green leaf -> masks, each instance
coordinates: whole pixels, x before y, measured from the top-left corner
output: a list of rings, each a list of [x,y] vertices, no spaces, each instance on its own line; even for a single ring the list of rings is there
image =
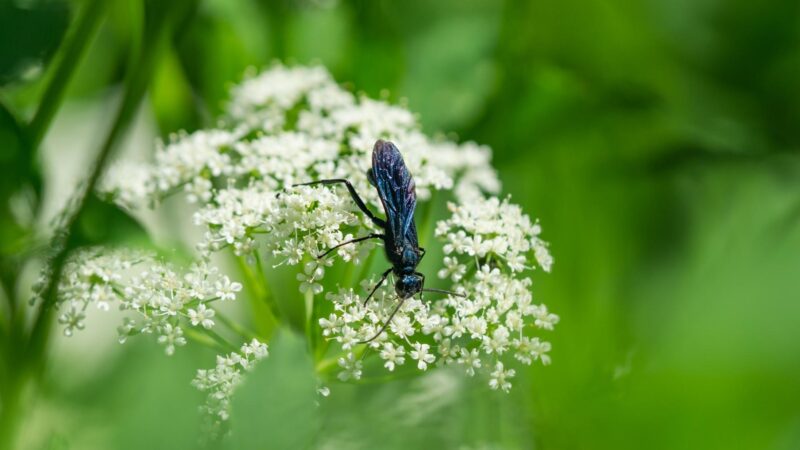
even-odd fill
[[[270,346],[270,356],[258,363],[252,373],[246,374],[242,385],[234,394],[231,420],[232,434],[228,443],[230,448],[243,449],[282,448],[280,449],[309,448],[315,437],[320,425],[318,409],[315,405],[317,399],[316,384],[313,367],[304,342],[298,335],[285,331],[277,334]]]
[[[3,238],[0,244],[0,255],[5,255],[18,249],[18,241],[26,232],[26,222],[34,213],[38,203],[37,199],[41,188],[41,182],[38,172],[31,160],[31,155],[26,138],[20,125],[16,118],[4,105],[0,103],[0,171],[3,175],[0,179],[0,234]]]
[[[114,204],[105,201],[92,194],[86,203],[84,208],[79,216],[74,233],[71,238],[70,246],[75,247],[90,245],[112,244],[149,244],[148,234],[141,224],[126,211]]]
[[[53,54],[61,40],[68,24],[69,12],[65,3],[57,2],[48,2],[26,7],[22,7],[10,2],[1,2],[0,7],[0,87],[23,76],[26,70],[36,65],[45,63]]]

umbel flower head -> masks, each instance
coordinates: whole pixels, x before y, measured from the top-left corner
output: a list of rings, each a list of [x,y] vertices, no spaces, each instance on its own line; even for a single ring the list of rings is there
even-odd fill
[[[437,223],[436,234],[444,243],[444,262],[438,276],[453,281],[452,289],[459,294],[433,301],[419,298],[406,300],[386,331],[368,344],[385,362],[384,367],[390,371],[410,360],[422,372],[434,364],[461,366],[469,376],[483,367],[492,368],[490,386],[494,389],[510,390],[514,370],[503,370],[502,356],[507,353],[523,363],[530,364],[535,360],[548,365],[550,344],[530,334],[535,330],[552,330],[559,318],[548,311],[545,305],[534,303],[530,289],[532,280],[524,274],[537,266],[549,272],[552,261],[546,246],[539,237],[540,227],[523,214],[518,206],[493,198],[474,200],[459,206],[450,203],[451,217]],[[364,297],[352,289],[341,289],[336,293],[328,293],[327,298],[334,302],[335,310],[326,318],[319,319],[324,335],[336,340],[349,354],[339,362],[344,370],[340,375],[345,379],[360,377],[360,365],[351,363],[353,350],[378,332],[390,315],[398,301],[391,288],[381,290],[374,302],[364,303]],[[374,285],[375,279],[366,285]]]
[[[74,258],[62,290],[63,322],[69,333],[83,326],[82,313],[90,302],[105,306],[113,297],[125,309],[137,313],[139,322],[124,325],[123,336],[149,332],[157,334],[169,353],[186,341],[182,333],[186,328],[211,333],[219,314],[211,302],[232,300],[242,286],[231,279],[266,284],[265,272],[276,266],[296,266],[295,276],[282,282],[298,284],[297,299],[280,299],[283,304],[294,300],[311,318],[307,335],[319,334],[323,343],[313,349],[321,379],[331,372],[342,381],[371,376],[363,361],[376,357],[387,371],[407,370],[427,371],[446,364],[461,367],[467,375],[485,373],[492,389],[509,390],[515,370],[509,367],[513,362],[549,364],[550,344],[540,335],[553,329],[559,318],[533,299],[531,273],[537,267],[549,272],[553,262],[539,225],[508,199],[496,198],[500,185],[491,163],[491,149],[474,143],[461,143],[424,135],[415,116],[404,107],[356,95],[340,87],[324,68],[275,66],[259,74],[251,73],[232,92],[228,109],[216,128],[177,134],[157,145],[153,163],[131,165],[124,163],[106,172],[100,191],[127,208],[156,207],[167,196],[180,195],[195,206],[192,222],[202,230],[202,238],[194,242],[199,263],[181,273],[158,261],[128,282],[116,276],[144,263],[93,250],[93,258]],[[364,301],[378,279],[369,270],[384,253],[374,244],[344,245],[324,260],[315,257],[342,242],[378,231],[340,186],[291,186],[298,183],[331,178],[347,178],[373,211],[383,211],[379,197],[367,179],[372,147],[379,138],[391,141],[399,148],[415,182],[418,203],[416,219],[421,241],[429,250],[439,242],[444,255],[427,281],[459,293],[445,297],[419,296],[407,299],[383,333],[367,344],[360,343],[376,335],[399,301],[389,280],[366,305]],[[216,396],[228,398],[239,375],[223,377],[234,381],[217,392],[208,378],[229,374],[230,347],[216,370],[200,372],[196,384]],[[208,263],[217,252],[231,252],[245,262],[243,273],[224,275]],[[338,273],[366,275],[325,279],[334,263],[351,267]],[[435,222],[445,211],[435,211],[433,198],[448,199],[449,218]],[[216,402],[216,417],[226,419],[227,402]],[[262,297],[251,301],[277,302],[263,289],[255,289]]]

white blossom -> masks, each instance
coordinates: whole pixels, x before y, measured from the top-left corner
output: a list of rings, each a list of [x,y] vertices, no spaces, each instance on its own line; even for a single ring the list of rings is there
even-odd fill
[[[383,344],[380,354],[380,356],[385,362],[384,366],[390,371],[394,370],[396,366],[401,365],[405,362],[405,349],[401,346],[396,346],[389,342]]]
[[[489,383],[490,388],[496,390],[500,389],[508,393],[512,386],[509,380],[515,376],[515,369],[504,369],[503,363],[498,361],[495,366],[494,372],[492,371]]]
[[[342,381],[355,380],[359,380],[362,375],[362,363],[360,359],[357,359],[353,352],[349,352],[346,356],[338,359],[338,364],[342,371],[338,374],[338,378]]]
[[[140,334],[155,334],[158,342],[163,345],[167,354],[172,355],[177,348],[187,343],[183,327],[200,326],[207,330],[213,327],[216,311],[208,305],[218,300],[232,300],[242,287],[240,283],[231,281],[214,267],[204,263],[194,265],[182,273],[148,253],[123,250],[89,248],[73,254],[67,261],[59,286],[57,307],[62,311],[58,322],[64,326],[64,335],[71,336],[73,332],[84,328],[85,310],[94,303],[102,310],[108,310],[112,303],[128,314],[118,328],[120,342],[124,344],[129,336]]]
[[[202,303],[198,305],[197,309],[188,309],[188,316],[193,326],[197,326],[200,325],[208,329],[212,328],[214,324],[213,318],[215,314],[214,310],[210,308],[207,308],[205,304]]]
[[[431,364],[459,364],[470,377],[483,367],[494,368],[492,378],[498,389],[508,391],[513,371],[503,369],[498,373],[497,364],[507,354],[528,365],[537,360],[549,365],[550,343],[531,335],[538,330],[551,331],[560,318],[549,311],[545,305],[533,303],[529,272],[536,265],[549,270],[550,266],[536,248],[547,248],[539,236],[542,229],[509,201],[490,198],[470,202],[460,206],[449,205],[453,216],[437,223],[436,233],[444,242],[445,257],[440,275],[453,281],[451,289],[459,294],[435,300],[410,298],[405,301],[384,332],[370,343],[369,347],[377,351],[387,370],[393,371],[401,364],[397,357],[403,355],[416,361],[418,370],[427,370]],[[392,278],[376,292],[372,300],[364,306],[363,300],[378,280],[374,276],[362,285],[362,295],[344,287],[337,293],[329,292],[325,297],[334,303],[334,313],[319,320],[325,337],[338,341],[345,350],[351,351],[358,343],[372,338],[387,320],[399,301],[393,293]]]
[[[323,67],[288,67],[277,65],[260,74],[250,73],[244,82],[234,88],[221,128],[172,135],[167,143],[158,143],[154,164],[149,165],[136,164],[136,183],[128,182],[126,167],[115,168],[103,178],[102,190],[126,206],[158,203],[164,197],[183,190],[189,201],[199,205],[193,221],[206,229],[205,238],[196,245],[204,256],[231,246],[238,256],[262,249],[279,264],[296,264],[352,237],[374,232],[374,225],[356,210],[351,200],[340,188],[310,187],[288,189],[292,184],[322,178],[348,178],[372,208],[380,208],[379,198],[366,179],[372,146],[378,137],[389,139],[399,146],[414,177],[418,198],[425,201],[437,190],[454,190],[459,200],[475,199],[482,193],[499,191],[499,181],[490,164],[490,149],[473,143],[457,144],[448,141],[432,139],[423,134],[415,116],[405,108],[364,97],[357,97],[340,87]],[[357,264],[374,243],[363,246],[345,245],[336,252],[341,259]],[[320,293],[320,279],[307,272],[301,281],[304,291]]]
[[[398,371],[408,358],[417,363],[402,370],[427,370],[436,365],[455,364],[473,376],[479,369],[490,374],[492,388],[508,391],[513,370],[505,370],[501,358],[549,364],[550,343],[533,334],[552,331],[559,318],[533,299],[531,271],[537,267],[548,273],[554,263],[540,226],[509,200],[493,197],[501,188],[487,147],[472,143],[457,143],[424,135],[416,117],[405,107],[353,94],[339,86],[324,68],[274,66],[262,73],[251,72],[231,92],[231,100],[217,128],[173,134],[166,142],[158,142],[153,163],[136,166],[136,181],[123,179],[124,168],[107,172],[100,189],[122,205],[156,205],[167,196],[182,195],[194,205],[193,222],[203,231],[201,240],[193,242],[202,261],[209,261],[213,253],[228,250],[259,267],[300,266],[292,275],[305,299],[332,303],[312,310],[323,337],[337,347],[338,377],[344,381],[362,379],[363,359],[377,355],[387,371]],[[382,211],[382,203],[367,179],[372,147],[377,139],[390,140],[398,146],[415,182],[417,199],[422,206],[441,190],[456,201],[447,205],[452,216],[437,223],[434,231],[445,253],[427,279],[430,288],[435,274],[457,295],[428,294],[407,299],[399,306],[392,275],[367,304],[363,303],[378,279],[373,274],[359,285],[323,278],[343,271],[326,269],[337,261],[350,265],[347,269],[357,274],[382,243],[371,241],[341,246],[321,260],[316,258],[334,246],[381,230],[358,209],[343,186],[292,186],[319,179],[342,178],[349,180],[371,210]],[[83,326],[82,312],[90,302],[103,309],[116,301],[136,318],[120,326],[120,341],[134,334],[155,334],[170,352],[185,340],[182,333],[201,332],[214,325],[212,302],[232,300],[243,286],[204,263],[182,274],[161,263],[135,264],[147,268],[131,278],[122,270],[101,271],[106,262],[90,269],[90,276],[75,275],[67,284],[62,321],[69,333]],[[222,357],[217,368],[202,375],[238,381],[241,354]],[[398,313],[386,324],[396,307]]]
[[[253,338],[253,340],[241,346],[240,352],[217,356],[215,368],[207,370],[203,369],[198,370],[192,384],[201,391],[207,392],[206,403],[201,409],[211,418],[213,425],[219,426],[222,422],[227,421],[230,415],[230,399],[233,392],[241,381],[242,371],[250,371],[256,361],[268,356],[268,346]]]
[[[417,366],[419,370],[426,370],[428,365],[435,361],[435,356],[429,353],[430,345],[427,344],[415,343],[412,350],[409,355],[414,360],[418,361]]]

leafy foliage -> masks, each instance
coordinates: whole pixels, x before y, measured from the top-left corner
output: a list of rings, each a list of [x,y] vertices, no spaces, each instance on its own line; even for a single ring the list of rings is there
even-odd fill
[[[751,2],[535,0],[273,2],[208,0],[187,15],[167,41],[142,113],[156,122],[159,135],[205,127],[221,111],[227,88],[250,65],[261,66],[278,57],[305,63],[320,60],[338,80],[348,80],[373,96],[388,87],[395,101],[406,96],[428,131],[456,131],[459,140],[475,140],[492,146],[505,191],[545,222],[557,266],[535,289],[562,318],[553,341],[553,364],[546,369],[518,367],[512,397],[487,392],[482,382],[455,381],[444,374],[383,384],[348,386],[310,408],[314,388],[296,345],[277,346],[244,387],[233,412],[242,416],[241,446],[274,444],[374,448],[797,448],[798,360],[798,210],[799,29],[797,1]],[[32,419],[38,431],[21,433],[24,448],[61,443],[77,448],[193,447],[200,418],[185,407],[202,401],[185,381],[211,354],[189,349],[167,365],[154,349],[138,343],[119,353],[102,353],[102,362],[89,371],[90,354],[65,351],[45,377],[50,388],[38,400],[52,415]],[[59,18],[27,24],[3,12],[0,30],[16,37],[33,28],[31,45],[2,46],[3,108],[0,112],[0,244],[5,284],[17,290],[16,242],[35,229],[19,224],[7,199],[36,198],[40,191],[38,162],[24,149],[26,114],[35,107],[43,79],[19,79],[18,62],[32,54],[46,62],[72,14],[56,9]],[[139,46],[142,4],[118,2],[111,9],[66,92],[67,102],[84,104],[107,91],[131,69],[130,50]],[[128,240],[139,228],[106,205],[89,215],[95,228],[107,221],[124,225],[87,233],[84,241]],[[253,416],[266,401],[280,404],[265,417]],[[8,306],[0,307],[1,332],[8,333]],[[171,234],[180,236],[181,212],[176,209]],[[63,135],[48,137],[43,146],[56,149]]]

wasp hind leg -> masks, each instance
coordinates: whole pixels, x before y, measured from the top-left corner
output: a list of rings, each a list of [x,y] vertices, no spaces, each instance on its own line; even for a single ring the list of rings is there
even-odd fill
[[[385,235],[377,233],[373,233],[366,236],[358,238],[353,239],[336,245],[332,247],[322,254],[317,256],[317,260],[323,258],[335,250],[341,247],[346,245],[361,242],[370,239],[379,239],[377,238],[384,239]]]

